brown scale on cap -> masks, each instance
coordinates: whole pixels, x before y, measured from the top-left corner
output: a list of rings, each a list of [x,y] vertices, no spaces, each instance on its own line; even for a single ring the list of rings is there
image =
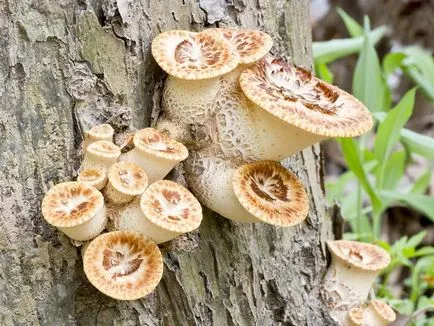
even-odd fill
[[[122,231],[104,233],[92,241],[87,248],[83,258],[84,270],[90,282],[99,290],[105,294],[116,299],[123,300],[133,300],[141,298],[147,295],[156,287],[162,276],[163,268],[163,263],[161,253],[157,245],[146,237],[136,232]]]
[[[162,69],[169,74],[181,79],[188,79],[190,80],[212,78],[222,75],[236,68],[239,62],[239,56],[232,48],[230,44],[221,37],[216,37],[207,33],[197,33],[179,30],[172,30],[158,35],[152,42],[152,53],[155,59]]]
[[[324,136],[335,137],[352,137],[357,136],[369,130],[373,123],[372,118],[365,106],[351,95],[338,88],[315,77],[307,70],[290,65],[283,60],[268,55],[251,67],[243,71],[240,76],[240,84],[243,91],[249,99],[262,108],[282,120],[313,133]]]
[[[282,226],[291,226],[300,223],[306,218],[308,211],[308,198],[303,186],[293,173],[291,173],[278,163],[273,161],[260,161],[254,163],[246,164],[237,169],[233,177],[233,188],[236,196],[244,208],[250,213],[259,219],[267,223]]]
[[[185,188],[174,182],[166,180],[160,180],[150,185],[141,198],[141,207],[143,212],[150,221],[165,229],[176,232],[182,233],[189,232],[199,227],[202,219],[202,209],[197,199]]]
[[[135,163],[126,161],[122,161],[113,165],[110,169],[108,177],[112,185],[117,189],[123,193],[131,195],[140,195],[145,190],[148,185],[148,177],[144,170],[139,166]]]
[[[71,227],[76,226],[89,220],[103,207],[104,203],[102,194],[96,189],[91,186],[78,182],[67,182],[58,184],[49,190],[45,196],[42,203],[42,213],[47,222],[58,227]]]

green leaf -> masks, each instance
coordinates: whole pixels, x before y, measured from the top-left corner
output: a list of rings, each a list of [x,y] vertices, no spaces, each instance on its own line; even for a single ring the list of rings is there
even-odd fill
[[[315,66],[315,70],[318,77],[323,80],[329,83],[333,83],[334,78],[334,74],[333,73],[328,67],[325,63],[316,63]]]
[[[408,193],[400,193],[400,192],[384,190],[380,192],[380,196],[404,203],[406,206],[411,207],[425,215],[434,222],[434,197],[424,195]]]
[[[434,255],[434,247],[423,247],[415,252],[414,257],[425,256],[430,255]]]
[[[351,37],[355,37],[363,35],[363,29],[361,25],[344,11],[344,10],[338,7],[337,12],[343,21]]]
[[[411,189],[410,192],[414,194],[421,194],[425,193],[430,184],[431,180],[432,172],[429,170],[423,174],[416,180]]]
[[[403,61],[406,57],[407,56],[403,53],[397,52],[393,53],[389,53],[384,57],[383,64],[383,70],[386,76],[387,76],[394,72],[396,69],[401,67]]]
[[[408,247],[412,247],[414,248],[418,246],[423,240],[427,233],[426,231],[422,231],[413,236],[408,240],[407,245]]]
[[[384,177],[382,187],[382,189],[392,189],[396,188],[402,178],[403,174],[404,174],[406,155],[405,151],[399,151],[392,154],[389,159],[383,162],[382,166],[378,169],[379,173],[384,173]],[[381,178],[377,175],[377,180]]]

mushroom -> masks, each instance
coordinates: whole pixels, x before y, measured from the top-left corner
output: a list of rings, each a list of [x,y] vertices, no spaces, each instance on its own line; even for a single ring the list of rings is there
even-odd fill
[[[105,170],[100,168],[89,168],[81,171],[77,177],[77,181],[94,187],[98,190],[99,190],[103,189],[107,182],[107,174]]]
[[[393,322],[396,318],[396,314],[390,306],[383,302],[379,300],[371,300],[368,304],[364,304],[356,307],[351,308],[348,314],[345,326],[386,326]]]
[[[106,171],[117,161],[120,156],[121,152],[118,146],[108,141],[99,140],[92,143],[87,147],[83,161],[80,170],[95,168],[100,168]]]
[[[372,117],[366,107],[354,97],[346,92],[311,75],[309,71],[289,64],[280,59],[267,55],[261,60],[242,72],[239,79],[241,89],[251,102],[251,112],[254,125],[253,129],[262,151],[261,159],[280,160],[328,137],[355,137],[368,131],[373,125]]]
[[[56,227],[73,240],[84,241],[92,239],[98,235],[104,229],[106,222],[104,199],[101,193],[96,188],[80,182],[65,182],[56,185],[47,192],[42,202],[42,212],[43,216],[48,223]]]
[[[105,196],[110,201],[116,204],[124,204],[129,202],[134,199],[134,197],[142,194],[148,186],[148,177],[143,169],[135,163],[126,161],[122,161],[113,165],[110,169],[108,175],[108,183],[104,191]]]
[[[103,234],[99,236],[90,243],[84,252],[83,261],[84,271],[91,284],[104,294],[119,300],[136,300],[144,297],[155,289],[162,277],[163,269],[163,262],[161,252],[156,244],[140,233],[127,231],[116,231]]]
[[[136,132],[133,139],[134,144],[134,148],[121,156],[121,161],[130,161],[135,163],[141,167],[145,171],[148,176],[150,184],[165,177],[178,163],[186,159],[188,155],[188,150],[184,145],[170,138],[166,135],[153,128],[146,128]]]
[[[184,187],[174,182],[167,180],[160,180],[150,185],[140,198],[125,207],[117,217],[115,221],[116,229],[125,230],[135,230],[142,233],[154,241],[158,244],[169,241],[182,234],[193,231],[198,228],[202,220],[202,208],[196,198]]]
[[[114,133],[114,129],[108,124],[101,124],[93,127],[89,130],[84,133],[85,137],[83,143],[83,150],[86,150],[87,146],[91,144],[91,143],[99,140],[103,140],[112,142]]]

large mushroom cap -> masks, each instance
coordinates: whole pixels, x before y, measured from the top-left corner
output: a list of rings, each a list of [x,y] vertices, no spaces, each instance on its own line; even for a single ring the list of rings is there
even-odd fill
[[[354,241],[344,240],[336,240],[334,241],[327,241],[327,244],[331,252],[334,256],[345,264],[355,268],[370,271],[378,271],[388,266],[390,262],[390,255],[385,250],[378,246],[371,244]]]
[[[116,231],[103,234],[94,239],[89,245],[84,253],[83,262],[85,274],[91,283],[99,290],[103,293],[113,298],[121,300],[133,300],[141,298],[153,291],[161,279],[163,271],[163,264],[161,252],[156,244],[143,235],[136,232],[124,231]]]
[[[152,53],[155,59],[162,69],[169,74],[181,79],[196,80],[211,78],[222,75],[236,68],[239,62],[239,57],[230,44],[223,37],[206,33],[198,33],[180,30],[172,30],[160,34],[152,41]]]
[[[309,71],[291,65],[282,60],[268,55],[251,67],[243,71],[240,76],[240,86],[247,97],[261,108],[284,121],[315,134],[328,137],[353,137],[365,133],[372,127],[373,123],[371,115],[365,106],[354,97],[346,92],[311,75]]]
[[[378,315],[385,321],[389,323],[392,323],[396,318],[396,314],[392,308],[386,303],[380,300],[371,300],[370,304]]]
[[[87,152],[103,158],[112,159],[116,159],[120,156],[121,152],[119,147],[109,141],[100,140],[92,143],[88,146],[86,150]]]
[[[212,34],[217,32],[230,42],[239,55],[239,62],[245,64],[250,64],[260,59],[270,51],[273,45],[273,40],[269,35],[261,31],[256,30],[224,28],[213,28],[202,31],[202,33],[207,33]]]
[[[52,225],[58,227],[73,227],[79,225],[88,221],[96,215],[98,211],[104,207],[104,200],[102,195],[98,190],[91,186],[78,182],[66,182],[55,185],[47,192],[42,202],[42,213],[47,222]]]
[[[296,176],[278,163],[273,161],[259,161],[253,163],[245,164],[238,168],[235,172],[232,180],[234,193],[243,207],[250,213],[264,222],[281,226],[292,226],[302,222],[306,218],[308,211],[308,198],[303,186]]]
[[[164,229],[175,232],[182,233],[190,232],[199,227],[202,220],[202,209],[200,204],[190,191],[177,183],[167,180],[160,180],[150,185],[148,189],[143,194],[140,202],[141,208],[145,216],[153,223]]]
[[[108,177],[112,186],[123,194],[130,195],[134,196],[142,194],[148,186],[148,177],[144,170],[139,166],[135,163],[126,161],[122,161],[113,165],[109,171]]]
[[[188,150],[183,144],[172,139],[165,134],[162,133],[156,129],[152,128],[147,128],[137,131],[133,140],[135,147],[142,151],[155,156],[169,160],[177,161],[181,161],[187,158],[188,154]]]

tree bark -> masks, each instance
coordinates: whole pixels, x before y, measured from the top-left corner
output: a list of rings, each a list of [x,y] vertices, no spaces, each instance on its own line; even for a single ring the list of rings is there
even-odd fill
[[[308,6],[310,1],[258,0],[90,0],[0,0],[0,185],[0,325],[327,325],[333,324],[319,294],[319,287],[326,268],[324,240],[332,238],[331,223],[325,207],[320,147],[316,145],[287,160],[286,165],[296,172],[307,188],[311,206],[307,222],[292,228],[282,228],[264,225],[234,223],[207,210],[199,231],[163,246],[165,266],[163,279],[155,292],[144,299],[130,302],[115,301],[101,294],[90,285],[83,273],[80,253],[67,238],[46,224],[41,217],[40,203],[45,192],[54,184],[75,178],[82,132],[97,123],[109,121],[119,133],[149,125],[158,114],[163,75],[150,54],[150,43],[159,32],[172,29],[200,30],[208,26],[237,26],[258,28],[269,33],[276,42],[272,52],[300,65],[311,67],[311,41]]]

